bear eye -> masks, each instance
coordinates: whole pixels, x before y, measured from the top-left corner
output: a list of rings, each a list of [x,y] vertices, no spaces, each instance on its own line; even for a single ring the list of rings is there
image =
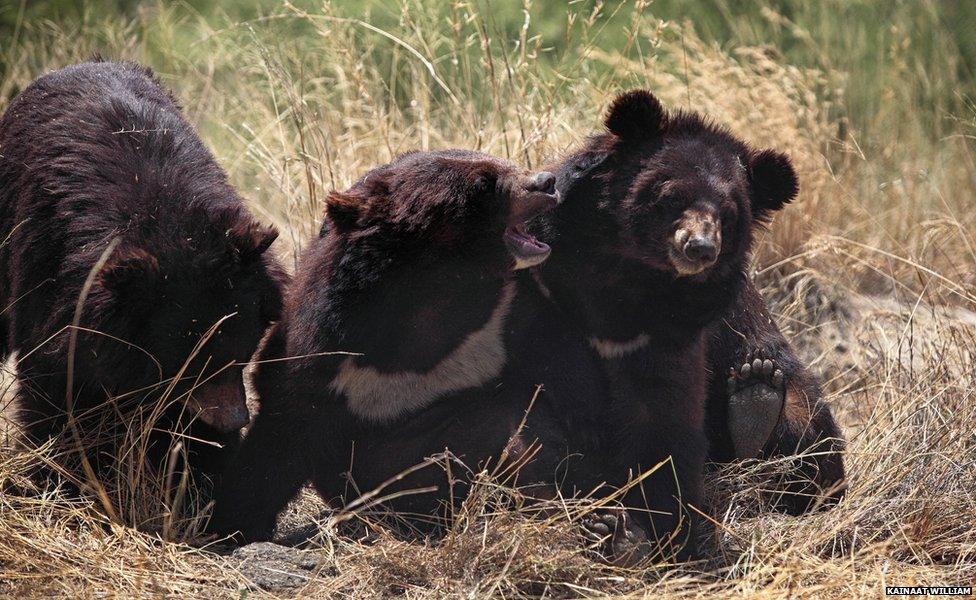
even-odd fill
[[[493,173],[480,173],[473,179],[472,186],[473,190],[478,193],[483,193],[491,191],[495,188],[497,179]]]
[[[573,169],[573,176],[578,177],[589,170],[603,162],[607,155],[605,154],[588,154],[580,157],[574,162]]]
[[[653,192],[646,194],[645,203],[651,206],[657,207],[661,207],[677,205],[680,201],[678,194],[672,189],[668,189],[669,186],[662,185],[660,186],[653,186],[649,189]]]

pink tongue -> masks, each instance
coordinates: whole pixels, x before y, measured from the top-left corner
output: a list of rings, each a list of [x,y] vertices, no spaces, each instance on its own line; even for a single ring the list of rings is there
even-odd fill
[[[512,236],[519,246],[521,251],[529,252],[534,254],[548,249],[548,247],[540,242],[533,236],[526,233],[519,227],[514,229],[513,227]]]
[[[513,227],[513,232],[520,241],[535,248],[547,248],[538,239],[526,232],[524,224]]]
[[[523,224],[508,227],[504,235],[505,243],[514,261],[514,270],[531,267],[540,264],[548,258],[550,251],[550,247],[525,231]]]
[[[522,243],[524,245],[533,247],[538,248],[539,244],[537,240],[531,236],[518,231],[518,238]]]

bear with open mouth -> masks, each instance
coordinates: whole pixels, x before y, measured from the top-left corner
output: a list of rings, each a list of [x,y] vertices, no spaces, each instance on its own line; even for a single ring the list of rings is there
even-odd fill
[[[148,464],[131,466],[139,474],[145,465],[159,473],[174,448],[183,448],[197,483],[216,476],[249,417],[242,372],[268,326],[279,314],[285,273],[268,250],[278,231],[256,222],[170,94],[147,69],[133,63],[91,61],[46,74],[24,89],[10,104],[0,122],[0,359],[17,351],[17,417],[29,446],[40,446],[51,439],[69,483],[80,484],[93,472],[101,480],[129,477],[119,463],[120,453]],[[134,432],[151,431],[135,448],[121,448],[122,441]]]
[[[787,156],[771,150],[756,150],[696,113],[666,111],[651,93],[637,89],[615,99],[606,119],[607,132],[593,137],[555,169],[564,199],[558,209],[544,216],[534,230],[554,247],[553,257],[533,273],[541,289],[581,326],[609,378],[612,395],[611,417],[617,477],[657,469],[632,491],[625,504],[634,510],[605,514],[590,526],[595,534],[607,534],[609,553],[626,562],[636,556],[695,557],[696,509],[701,503],[702,471],[708,447],[705,418],[711,326],[731,309],[747,282],[744,272],[755,229],[797,194],[797,178]],[[769,356],[757,354],[756,377],[768,377],[769,385],[782,385],[784,375]]]
[[[528,174],[502,159],[464,150],[409,153],[371,171],[346,192],[333,192],[328,199],[323,233],[304,252],[280,322],[275,325],[259,357],[255,378],[261,409],[218,495],[212,529],[250,541],[272,536],[277,514],[307,480],[334,506],[342,506],[383,485],[384,504],[422,530],[437,526],[453,501],[465,498],[470,474],[485,469],[511,475],[507,482],[535,498],[553,498],[561,489],[581,490],[602,481],[608,443],[602,434],[607,386],[583,338],[563,328],[537,287],[516,285],[515,272],[542,264],[551,249],[528,232],[527,224],[556,206],[555,177],[547,172]]]

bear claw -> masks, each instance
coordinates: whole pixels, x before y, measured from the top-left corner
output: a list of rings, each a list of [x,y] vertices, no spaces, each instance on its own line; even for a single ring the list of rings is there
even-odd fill
[[[583,537],[592,544],[601,544],[600,553],[610,564],[623,567],[635,567],[650,554],[651,547],[649,539],[643,529],[635,524],[626,510],[619,509],[601,509],[586,516],[582,523]]]
[[[780,416],[785,398],[785,374],[778,368],[774,359],[762,349],[748,354],[742,365],[737,368],[731,368],[727,382],[729,397],[728,425],[736,455],[740,459],[757,457],[771,436]]]

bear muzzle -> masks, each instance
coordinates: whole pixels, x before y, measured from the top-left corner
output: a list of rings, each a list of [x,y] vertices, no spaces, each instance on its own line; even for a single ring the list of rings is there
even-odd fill
[[[196,410],[201,420],[222,432],[228,433],[236,431],[248,424],[250,419],[246,403],[246,394],[242,378],[237,377],[230,380],[209,381],[198,386],[191,391],[189,405]]]
[[[556,178],[553,173],[546,171],[535,173],[530,179],[530,182],[527,188],[530,192],[541,192],[548,195],[556,195],[556,190],[555,188]]]
[[[555,188],[556,177],[550,172],[540,172],[528,177],[522,190],[513,194],[508,224],[503,235],[504,242],[514,261],[512,268],[516,270],[532,267],[544,262],[550,254],[551,248],[526,231],[527,222],[540,215],[553,209],[560,202],[560,197]]]
[[[676,223],[669,250],[669,261],[679,276],[690,276],[699,274],[715,264],[721,251],[721,224],[714,214],[699,210],[687,210]]]

